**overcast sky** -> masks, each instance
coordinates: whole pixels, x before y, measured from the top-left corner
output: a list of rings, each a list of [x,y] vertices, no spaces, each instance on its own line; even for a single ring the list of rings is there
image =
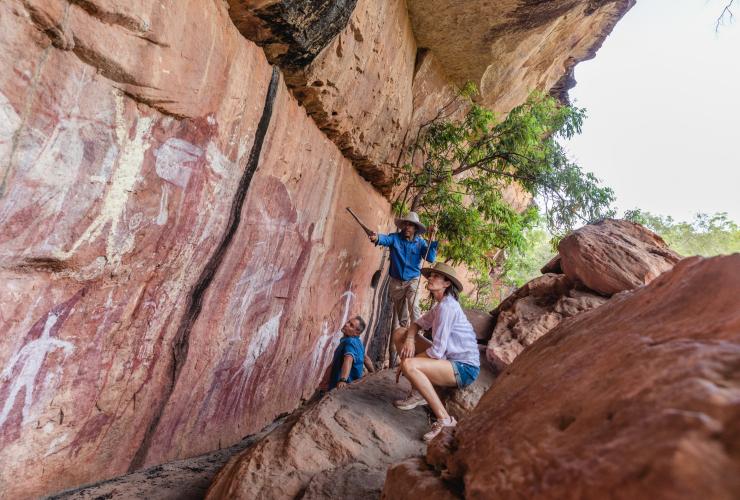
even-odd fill
[[[565,145],[584,170],[593,172],[616,192],[618,212],[637,207],[681,220],[691,219],[696,212],[727,212],[736,222],[740,222],[740,5],[736,5],[736,21],[714,32],[716,18],[726,2],[722,0],[640,0],[617,25],[593,60],[578,64],[575,74],[578,83],[570,94],[576,105],[587,108],[588,115],[581,135]]]

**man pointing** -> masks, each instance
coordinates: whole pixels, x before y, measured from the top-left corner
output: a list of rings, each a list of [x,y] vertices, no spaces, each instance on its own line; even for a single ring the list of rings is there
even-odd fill
[[[438,242],[434,241],[428,242],[419,236],[428,230],[420,221],[418,216],[414,211],[405,216],[395,220],[398,232],[390,234],[378,234],[373,232],[369,236],[370,240],[378,245],[390,247],[390,272],[389,295],[392,302],[398,325],[394,325],[394,329],[398,326],[407,327],[420,317],[420,311],[415,299],[418,286],[422,262],[425,256],[428,262],[433,263],[436,257]],[[435,228],[431,227],[432,236]]]

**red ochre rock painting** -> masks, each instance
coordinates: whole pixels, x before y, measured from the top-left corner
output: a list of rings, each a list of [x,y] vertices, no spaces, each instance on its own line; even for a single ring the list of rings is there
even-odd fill
[[[298,106],[258,49],[236,32],[222,3],[179,2],[176,15],[153,0],[86,10],[73,2],[8,1],[0,4],[0,64],[7,69],[0,79],[0,162],[0,364],[0,491],[12,498],[39,496],[123,473],[127,470],[230,445],[311,396],[326,365],[342,320],[350,314],[368,314],[373,292],[368,283],[382,256],[348,218],[343,207],[350,205],[366,220],[387,229],[389,204],[368,184]],[[186,29],[192,34],[184,44],[180,33]],[[195,28],[204,22],[219,29]]]

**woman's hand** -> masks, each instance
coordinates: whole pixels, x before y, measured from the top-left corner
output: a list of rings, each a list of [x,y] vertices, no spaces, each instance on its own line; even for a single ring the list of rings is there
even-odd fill
[[[370,242],[376,243],[378,240],[378,234],[374,232],[369,235]]]
[[[342,381],[341,381],[337,384],[336,388],[340,390],[346,388],[348,384],[346,382]]]
[[[412,338],[406,338],[403,346],[401,350],[400,355],[401,359],[404,359],[414,357],[415,353],[415,340],[412,336]]]

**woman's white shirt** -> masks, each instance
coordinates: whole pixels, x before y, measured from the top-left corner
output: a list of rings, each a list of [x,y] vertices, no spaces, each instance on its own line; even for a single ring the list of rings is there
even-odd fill
[[[475,333],[458,301],[447,294],[425,314],[414,322],[424,330],[432,329],[432,346],[425,351],[430,358],[462,362],[475,366],[480,366],[480,358]]]

